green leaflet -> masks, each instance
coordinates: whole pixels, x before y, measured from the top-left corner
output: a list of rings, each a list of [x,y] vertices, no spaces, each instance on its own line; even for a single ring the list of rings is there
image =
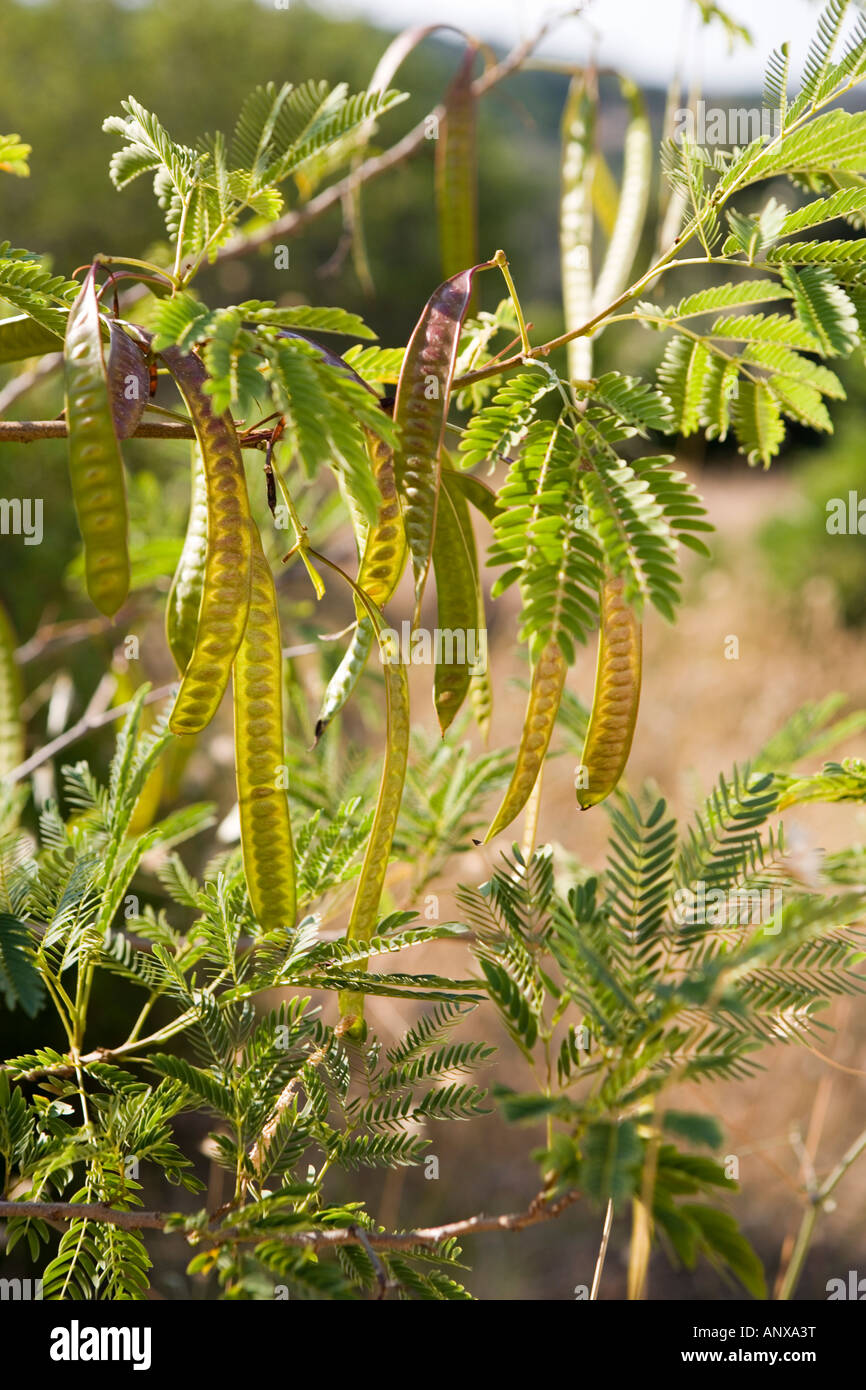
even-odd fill
[[[14,658],[16,639],[11,622],[4,608],[0,604],[0,779],[5,778],[23,762],[25,754],[24,728],[20,718],[21,686],[19,670]]]
[[[60,351],[62,347],[62,340],[48,329],[27,315],[17,315],[0,320],[0,364],[11,363],[32,357]]]
[[[596,100],[583,77],[575,77],[571,83],[562,120],[562,138],[560,234],[561,273],[566,332],[571,332],[588,320],[592,312],[592,279],[593,185]],[[569,377],[573,380],[586,380],[591,376],[592,360],[591,344],[589,338],[575,338],[567,344]]]
[[[624,142],[622,182],[615,223],[597,280],[592,301],[592,314],[598,313],[615,300],[625,287],[628,275],[637,253],[646,216],[652,173],[652,135],[647,110],[639,89],[627,79],[621,79],[622,92],[630,108],[631,115]]]
[[[265,932],[294,927],[296,913],[296,896],[293,843],[285,776],[282,686],[282,651],[276,594],[270,565],[265,556],[257,526],[250,520],[252,569],[249,617],[233,666],[236,768],[243,862],[254,917]]]
[[[115,431],[103,353],[98,302],[96,296],[94,271],[91,267],[69,315],[64,348],[64,355],[70,479],[85,552],[85,568],[88,593],[96,606],[108,616],[115,614],[127,597],[129,586],[126,491],[123,464]]]
[[[215,415],[205,388],[208,378],[200,358],[169,347],[162,354],[187,404],[202,456],[207,492],[207,547],[201,604],[194,644],[169,721],[173,733],[182,734],[200,732],[214,716],[222,698],[247,622],[250,599],[252,543],[249,506],[243,462],[235,428],[229,415]]]
[[[475,272],[482,267],[476,266],[459,273],[439,286],[428,301],[408,344],[397,388],[394,415],[397,433],[395,471],[415,581],[415,621],[416,625],[431,559],[440,481],[439,456],[444,433],[461,329],[468,306]]]
[[[478,50],[470,45],[446,95],[444,119],[440,123],[435,155],[435,189],[441,266],[443,275],[448,278],[478,262],[477,208],[477,154],[476,141],[477,105],[472,88],[472,72]],[[470,299],[468,312],[474,312],[474,293]]]
[[[583,750],[580,771],[583,776],[577,787],[577,800],[583,810],[605,799],[614,790],[624,771],[630,751],[638,710],[641,680],[641,626],[623,596],[624,579],[608,574],[602,587],[600,601],[601,616],[596,681],[591,715]]]
[[[485,738],[489,724],[492,697],[487,669],[487,647],[483,595],[480,584],[475,540],[466,499],[459,486],[452,481],[459,476],[443,458],[442,489],[436,521],[433,555],[437,594],[437,631],[442,650],[437,655],[434,682],[434,703],[443,736],[475,684],[477,691],[473,704]]]
[[[207,552],[207,492],[205,474],[199,446],[195,442],[191,449],[191,483],[189,520],[181,554],[172,583],[166,608],[166,629],[168,644],[180,675],[185,671],[193,651],[202,596]]]

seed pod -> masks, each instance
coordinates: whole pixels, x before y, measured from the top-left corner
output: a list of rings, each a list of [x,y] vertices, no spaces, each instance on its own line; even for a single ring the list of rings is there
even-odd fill
[[[204,469],[198,444],[194,443],[191,449],[191,494],[189,520],[181,554],[169,594],[166,610],[166,630],[169,647],[180,675],[185,671],[193,651],[203,590],[207,550],[207,493]]]
[[[134,435],[150,395],[150,373],[141,348],[115,321],[109,323],[109,350],[107,374],[115,431],[118,439],[125,439]]]
[[[616,218],[593,294],[592,314],[600,312],[620,294],[628,282],[628,275],[637,253],[646,215],[652,176],[652,133],[645,103],[639,89],[629,79],[621,79],[621,89],[630,109],[630,119],[623,146],[623,171]]]
[[[472,72],[478,52],[477,48],[470,46],[446,95],[444,118],[441,122],[435,152],[435,184],[440,256],[443,276],[449,277],[477,262],[477,149],[476,144],[477,102],[472,89]],[[469,313],[474,308],[470,300]]]
[[[439,453],[442,445],[461,329],[471,294],[476,266],[452,277],[437,288],[426,305],[409,342],[398,382],[394,412],[397,434],[395,471],[415,580],[415,619],[417,623],[431,557],[440,479]]]
[[[363,555],[357,582],[379,609],[391,598],[403,572],[408,549],[395,480],[393,450],[371,430],[364,428],[372,470],[382,501],[376,522],[367,532]],[[357,614],[360,620],[363,610]]]
[[[102,346],[99,311],[92,267],[69,313],[64,349],[67,424],[69,440],[69,465],[73,496],[84,546],[87,590],[96,607],[111,617],[125,601],[129,588],[126,491],[122,460],[114,428]]]
[[[485,838],[486,843],[512,822],[527,802],[540,772],[553,730],[567,671],[567,661],[558,643],[551,639],[539,655],[533,673],[523,731],[513,774],[502,803]]]
[[[363,552],[357,583],[380,609],[390,599],[401,577],[407,554],[407,545],[394,478],[393,451],[371,430],[365,429],[368,451],[374,476],[382,499],[376,522],[370,527],[356,508],[353,519]],[[363,602],[356,594],[355,600],[358,622],[347,650],[327,686],[315,727],[317,743],[329,722],[334,719],[350,697],[366,665],[373,642],[374,631]]]
[[[252,546],[252,578],[248,621],[233,667],[236,770],[243,861],[253,914],[265,933],[294,926],[296,914],[296,893],[293,842],[285,779],[282,683],[282,653],[276,593],[271,568],[265,556],[257,526],[251,519],[249,524]]]
[[[24,729],[19,712],[21,701],[21,686],[19,669],[14,659],[16,640],[15,634],[5,609],[0,605],[0,779],[4,778],[24,761],[25,751]]]
[[[452,498],[462,496],[474,506],[489,523],[493,523],[499,507],[497,495],[489,486],[476,476],[456,470],[443,473],[443,481]],[[470,680],[469,695],[475,721],[485,746],[488,740],[493,710],[493,693],[491,676],[485,664],[485,669],[474,672]],[[479,608],[478,617],[478,632],[486,632],[486,619],[483,588],[479,581],[477,592]],[[477,554],[474,537],[470,527],[471,549],[477,574],[478,569]]]
[[[408,683],[404,666],[400,661],[387,660],[388,652],[383,666],[386,690],[386,752],[374,818],[356,890],[346,935],[346,940],[365,942],[373,935],[400,808],[407,765],[410,733]],[[355,1019],[349,1030],[355,1036],[363,1035],[363,992],[341,991],[339,999],[340,1017]]]
[[[442,489],[437,513],[433,552],[437,597],[437,626],[444,651],[445,641],[449,644],[448,660],[437,659],[434,678],[434,702],[441,731],[444,736],[471,688],[475,668],[486,668],[486,636],[483,599],[480,586],[474,536],[465,497],[453,483],[456,474],[443,456]]]
[[[207,491],[207,550],[202,597],[195,640],[169,722],[174,734],[199,733],[212,719],[220,703],[246,626],[250,600],[251,566],[251,520],[243,462],[234,425],[229,415],[216,416],[204,388],[208,376],[199,358],[170,347],[161,354],[186,401],[202,455]]]
[[[358,880],[346,935],[346,940],[368,942],[374,933],[380,901],[401,803],[408,756],[410,731],[408,683],[404,666],[395,652],[383,641],[383,623],[378,611],[358,586],[326,558],[311,549],[311,557],[342,574],[362,603],[380,644],[383,659],[386,699],[386,752],[373,822]],[[339,996],[339,1011],[346,1031],[356,1039],[365,1036],[363,991],[343,990]],[[366,961],[355,968],[366,969]]]
[[[367,615],[357,624],[345,654],[331,678],[326,689],[315,727],[316,743],[321,738],[328,725],[345,705],[353,691],[366,665],[373,644],[374,630]]]
[[[562,120],[562,144],[560,230],[561,270],[566,332],[572,332],[590,318],[592,301],[592,240],[593,218],[592,199],[596,103],[594,93],[584,76],[576,76],[571,83]],[[575,338],[567,343],[568,369],[571,380],[583,380],[591,376],[592,360],[591,343],[588,338]]]
[[[577,800],[583,810],[605,799],[614,789],[622,776],[629,755],[638,711],[641,681],[641,627],[629,605],[623,599],[624,581],[622,577],[609,576],[602,586],[600,598],[601,620],[596,679],[592,709],[581,761],[581,770],[585,775],[586,787],[577,787]]]

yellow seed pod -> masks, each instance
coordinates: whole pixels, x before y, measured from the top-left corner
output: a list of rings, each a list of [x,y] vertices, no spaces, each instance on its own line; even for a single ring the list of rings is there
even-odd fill
[[[601,621],[596,679],[591,715],[583,751],[577,795],[578,804],[585,809],[602,801],[614,790],[624,771],[630,752],[638,711],[641,681],[641,626],[623,596],[623,578],[610,576],[603,583],[600,598]]]
[[[264,553],[257,525],[250,520],[252,564],[251,596],[247,626],[233,666],[236,772],[243,860],[251,906],[256,919],[264,932],[293,927],[296,915],[296,893],[293,843],[285,776],[282,687],[282,653],[276,594],[270,565]]]
[[[509,825],[524,807],[534,787],[548,747],[560,704],[568,663],[557,641],[551,639],[540,653],[534,669],[523,730],[514,771],[501,805],[485,838],[486,843]]]
[[[226,687],[233,663],[245,631],[249,609],[251,573],[251,538],[250,513],[242,455],[234,425],[229,415],[215,416],[210,397],[206,392],[207,374],[198,357],[169,347],[162,354],[187,404],[203,460],[207,503],[207,544],[201,602],[193,646],[169,721],[172,732],[179,735],[201,732],[214,717]]]

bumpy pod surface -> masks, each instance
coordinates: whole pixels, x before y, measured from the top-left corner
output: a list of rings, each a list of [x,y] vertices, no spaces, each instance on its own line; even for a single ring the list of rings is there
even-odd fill
[[[601,621],[596,679],[591,715],[581,761],[581,769],[585,774],[586,786],[577,786],[577,799],[583,810],[605,799],[614,790],[622,775],[628,760],[638,712],[641,682],[641,627],[623,596],[624,581],[618,577],[609,577],[603,584],[600,599]]]
[[[124,470],[114,425],[101,338],[99,310],[92,268],[69,314],[64,349],[66,412],[69,446],[69,467],[73,496],[84,547],[87,590],[95,606],[111,617],[124,603],[129,590],[128,524]]]
[[[222,698],[247,622],[250,600],[251,566],[251,520],[243,462],[234,424],[228,415],[217,416],[205,391],[207,373],[198,357],[170,348],[161,353],[186,402],[201,451],[205,475],[207,500],[207,552],[201,603],[194,644],[170,718],[170,729],[179,735],[200,732],[214,716]]]
[[[542,766],[556,719],[568,666],[566,659],[558,643],[553,639],[540,652],[534,668],[522,736],[512,777],[500,807],[485,838],[487,842],[512,822],[528,801]]]
[[[265,932],[295,925],[296,895],[293,843],[284,762],[282,655],[276,594],[271,568],[265,556],[257,527],[251,520],[252,556],[252,580],[248,622],[233,668],[236,768],[243,859],[252,911]]]
[[[391,598],[403,572],[408,549],[395,478],[393,450],[370,429],[365,429],[367,448],[375,480],[382,500],[376,521],[368,530],[357,582],[380,609]]]

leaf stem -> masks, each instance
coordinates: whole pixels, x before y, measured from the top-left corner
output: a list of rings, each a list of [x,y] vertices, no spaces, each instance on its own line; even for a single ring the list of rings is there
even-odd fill
[[[513,304],[518,324],[523,355],[529,355],[532,351],[527,329],[526,322],[514,282],[510,270],[509,263],[504,251],[500,249],[496,251],[493,261],[501,270]]]

